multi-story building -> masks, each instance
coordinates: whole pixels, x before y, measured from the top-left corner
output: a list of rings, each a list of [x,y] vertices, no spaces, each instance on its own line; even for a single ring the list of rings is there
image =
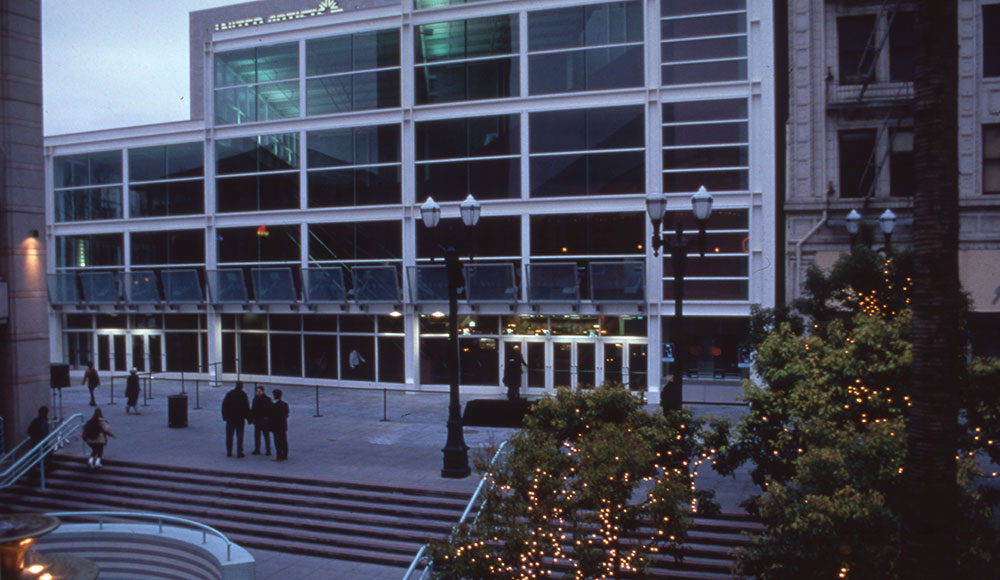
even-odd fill
[[[913,4],[895,0],[792,0],[789,4],[788,34],[790,63],[787,198],[785,202],[786,222],[787,297],[799,296],[808,264],[827,267],[852,243],[844,221],[852,209],[874,224],[887,209],[898,216],[891,243],[905,245],[912,239],[914,54],[916,49]],[[971,298],[974,311],[969,325],[975,353],[1000,355],[1000,163],[1000,3],[990,0],[959,1],[958,127],[959,139],[960,268],[962,283]],[[874,227],[874,242],[882,244],[882,233]]]
[[[447,385],[446,278],[438,247],[459,240],[470,252],[459,310],[462,388],[496,393],[507,353],[517,346],[524,354],[527,392],[619,380],[656,401],[673,343],[691,354],[690,375],[735,378],[751,305],[773,306],[777,289],[776,186],[783,157],[775,151],[774,8],[771,1],[401,0],[284,0],[242,4],[191,13],[191,121],[47,137],[46,152],[52,355],[78,369],[92,358],[99,369],[255,377],[269,375],[289,384],[328,384],[433,390]],[[645,199],[649,191],[669,194],[667,223],[683,219],[688,236],[697,232],[689,198],[702,185],[714,198],[705,254],[688,259],[685,337],[671,336],[674,279],[669,256],[654,256]],[[459,204],[471,193],[482,205],[482,218],[472,229],[460,225]],[[445,215],[434,231],[422,225],[419,207],[431,195]]]

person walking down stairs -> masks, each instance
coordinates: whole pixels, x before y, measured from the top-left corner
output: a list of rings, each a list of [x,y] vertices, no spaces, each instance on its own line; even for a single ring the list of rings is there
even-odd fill
[[[84,441],[91,449],[91,455],[88,460],[88,464],[91,469],[98,469],[102,467],[103,452],[109,437],[116,437],[111,431],[108,423],[104,418],[100,407],[94,410],[92,417],[84,424],[82,436]]]

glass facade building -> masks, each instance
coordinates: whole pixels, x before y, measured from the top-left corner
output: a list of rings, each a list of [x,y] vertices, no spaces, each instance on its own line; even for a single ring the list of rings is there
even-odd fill
[[[351,3],[275,2],[275,14],[301,10],[306,16],[252,26],[239,25],[249,4],[192,13],[192,117],[191,121],[46,138],[52,357],[79,368],[92,359],[99,370],[187,373],[310,384],[426,390],[447,389],[447,291],[440,246],[458,242],[466,250],[459,310],[462,389],[500,394],[505,354],[517,346],[528,364],[523,376],[527,394],[616,380],[657,400],[662,377],[672,370],[674,347],[690,352],[688,377],[738,379],[751,305],[774,306],[777,274],[774,36],[773,3],[742,0],[510,1],[405,0],[353,9]],[[686,275],[687,336],[672,336],[674,276],[669,255],[653,256],[645,198],[650,191],[668,194],[668,231],[678,220],[686,236],[696,234],[689,198],[703,184],[715,198],[704,255],[691,255]],[[471,193],[482,203],[482,218],[473,229],[460,224],[457,205]],[[418,208],[429,195],[443,206],[441,226],[426,230]]]

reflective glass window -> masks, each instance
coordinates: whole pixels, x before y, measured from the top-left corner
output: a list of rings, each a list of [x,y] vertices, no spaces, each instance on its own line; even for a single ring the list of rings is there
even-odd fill
[[[698,300],[746,300],[749,295],[749,218],[747,210],[729,209],[715,209],[706,224],[707,235],[704,255],[693,253],[689,255],[685,272],[685,299]],[[677,219],[686,234],[696,235],[697,225],[689,211],[668,211],[664,218],[664,231],[674,230]],[[674,269],[668,252],[662,256],[663,288],[663,299],[672,301],[674,294]]]
[[[642,8],[639,2],[619,2],[608,4],[566,8],[529,13],[529,93],[544,94],[641,86],[643,82],[643,49]]]
[[[531,216],[530,224],[531,232],[531,256],[538,257],[611,255],[634,256],[644,254],[645,229],[645,214],[636,212],[630,213],[549,215]]]
[[[132,264],[151,265],[203,264],[205,260],[205,235],[203,230],[169,230],[171,231],[137,232],[130,234],[131,260]]]
[[[400,102],[399,31],[394,29],[310,40],[306,44],[306,85],[307,115],[317,115],[349,111],[398,107]]]
[[[309,224],[309,262],[327,262],[397,260],[401,258],[402,248],[401,225],[398,221],[361,222],[314,224]]]
[[[298,134],[293,133],[216,140],[217,175],[216,186],[216,204],[218,212],[233,212],[295,209],[299,207],[299,152]]]
[[[417,27],[415,38],[415,94],[417,104],[423,104],[510,97],[519,95],[518,36],[518,18],[515,14],[421,25]]]
[[[96,235],[82,235],[56,236],[56,262],[58,268],[76,268],[110,266],[119,266],[123,264],[123,234],[98,234]]]
[[[129,161],[129,211],[131,217],[145,217],[202,213],[204,209],[204,186],[202,177],[204,173],[203,146],[201,142],[130,149],[128,153]]]
[[[266,46],[223,52],[215,55],[215,124],[231,124],[297,117],[299,113],[298,101],[299,97],[298,82],[294,80],[299,76],[298,43],[294,43]]]
[[[641,106],[532,113],[529,118],[530,134],[530,194],[534,197],[620,194],[641,192],[645,189],[644,114]]]
[[[310,132],[307,137],[308,145],[307,163],[310,168],[308,175],[309,207],[322,207],[397,204],[401,201],[400,129],[398,125],[385,125]],[[330,168],[319,171],[313,168]]]
[[[749,185],[749,148],[747,99],[726,99],[728,100],[666,103],[662,106],[663,116],[662,142],[663,146],[663,192],[695,192],[701,185],[712,191],[746,191]]]
[[[53,163],[54,210],[56,222],[114,219],[122,218],[122,152],[118,150],[55,157]]]
[[[747,79],[747,25],[745,0],[712,0],[704,2],[665,1],[661,3],[661,63],[661,81],[663,85],[687,84],[721,82]]]
[[[300,262],[300,252],[299,227],[295,225],[264,225],[253,227],[218,228],[217,233],[217,255],[219,263],[296,262]]]
[[[480,199],[513,198],[520,197],[520,132],[519,117],[515,115],[496,116],[421,122],[416,125],[416,153],[417,199],[422,200],[431,195],[438,201],[461,201],[471,191]]]
[[[417,224],[416,237],[417,257],[421,259],[441,257],[440,245],[442,240],[463,240],[476,258],[521,258],[521,227],[520,218],[516,216],[499,216],[495,217],[485,216],[472,228],[465,226],[460,219],[442,219],[436,228],[428,229],[421,223]]]

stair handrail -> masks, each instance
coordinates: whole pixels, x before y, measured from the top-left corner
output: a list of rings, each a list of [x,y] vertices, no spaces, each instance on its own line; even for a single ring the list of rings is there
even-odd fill
[[[423,570],[417,580],[423,580],[431,572],[433,565],[433,559],[429,556],[424,556],[429,547],[428,543],[421,546],[403,577],[402,580],[409,580],[410,576],[417,570],[418,566],[423,565]],[[462,515],[456,523],[452,527],[451,532],[452,536],[466,520],[479,499],[489,480],[489,469],[482,476],[478,485],[474,493],[470,499]],[[488,466],[492,467],[496,462],[505,450],[508,440],[504,440],[498,447],[491,460]],[[479,513],[477,512],[476,516],[473,520],[473,524],[478,519]]]
[[[202,533],[202,544],[207,544],[207,535],[210,533],[220,538],[226,544],[227,562],[231,560],[231,549],[234,543],[220,531],[208,525],[196,521],[169,515],[143,512],[96,511],[67,511],[63,512],[50,512],[45,515],[61,518],[91,516],[96,516],[98,521],[98,529],[103,531],[104,517],[123,519],[132,518],[143,520],[155,520],[158,525],[158,533],[162,535],[164,521],[175,523],[199,529]]]
[[[4,417],[0,416],[0,457],[6,455],[5,427],[6,422]]]
[[[0,489],[11,486],[19,479],[37,465],[40,473],[40,487],[45,490],[45,457],[69,443],[72,435],[82,428],[85,421],[83,414],[77,413],[68,418],[55,428],[44,438],[33,446],[29,447],[30,440],[24,440],[10,452],[7,457],[15,458],[7,468],[0,472]]]

